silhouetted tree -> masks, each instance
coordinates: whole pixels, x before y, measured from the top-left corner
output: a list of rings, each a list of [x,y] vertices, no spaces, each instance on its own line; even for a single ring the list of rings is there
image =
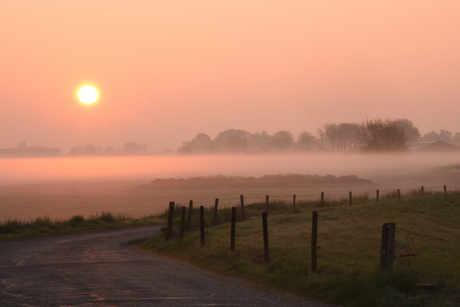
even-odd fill
[[[267,133],[268,132],[263,131],[261,132],[254,133],[249,136],[247,140],[247,148],[248,152],[258,152],[260,153],[269,152],[271,148],[272,138],[272,136]]]
[[[134,142],[126,142],[123,146],[123,153],[127,155],[138,155],[147,153],[148,150],[146,145],[145,144],[141,144]]]
[[[26,148],[27,146],[26,147],[26,142],[24,141],[22,141],[18,143],[17,147],[20,148]]]
[[[360,127],[358,124],[350,123],[343,123],[339,124],[325,124],[322,129],[318,129],[318,134],[324,145],[334,151],[351,151],[355,150],[358,146],[359,142],[358,137],[358,132]]]
[[[96,155],[97,153],[96,147],[92,144],[88,144],[83,148],[82,153],[82,154],[87,155]]]
[[[311,151],[316,149],[319,141],[317,137],[316,137],[312,134],[308,132],[304,132],[300,133],[297,139],[297,141],[295,145],[296,150],[301,151]]]
[[[394,120],[371,119],[361,124],[358,135],[358,138],[360,142],[360,149],[367,152],[374,152],[403,151],[408,149],[408,137],[403,127]]]
[[[420,133],[418,128],[414,126],[413,122],[407,119],[397,119],[396,122],[403,127],[404,131],[405,131],[408,138],[408,142],[411,143],[413,143],[417,141],[420,137]]]
[[[242,152],[247,152],[247,140],[252,134],[244,130],[238,129],[229,129],[222,132],[220,132],[214,140],[213,143],[217,151],[233,153]]]
[[[77,145],[75,146],[74,146],[70,149],[69,154],[69,155],[74,156],[78,156],[83,154],[83,148],[82,146]]]
[[[283,130],[285,131],[280,131],[273,134],[272,139],[272,147],[279,152],[283,152],[288,150],[291,149],[294,144],[294,139],[291,132],[287,131]]]
[[[455,134],[452,139],[452,143],[458,146],[460,146],[460,132],[459,132],[455,133]]]
[[[432,131],[423,135],[423,137],[419,138],[423,141],[432,141],[441,140],[447,142],[452,142],[452,132],[441,129],[439,133]]]
[[[190,141],[183,142],[182,146],[178,149],[178,152],[184,154],[198,154],[209,153],[213,151],[213,144],[211,138],[207,135],[203,133],[200,133],[195,136],[195,138]]]

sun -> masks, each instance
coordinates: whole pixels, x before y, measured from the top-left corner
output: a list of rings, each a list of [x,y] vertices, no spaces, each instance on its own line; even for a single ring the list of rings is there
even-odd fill
[[[99,95],[98,92],[95,87],[88,85],[81,87],[78,92],[78,97],[81,102],[85,104],[90,104],[94,103],[97,99]]]

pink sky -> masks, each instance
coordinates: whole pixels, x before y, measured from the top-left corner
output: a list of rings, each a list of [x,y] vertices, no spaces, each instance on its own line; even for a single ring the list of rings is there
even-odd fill
[[[175,149],[201,131],[214,138],[218,132],[231,128],[245,129],[250,132],[289,130],[296,136],[303,131],[315,132],[325,123],[360,122],[370,117],[405,118],[413,121],[422,133],[443,129],[460,133],[460,1],[367,1],[363,0],[333,1],[152,1],[86,1],[9,1],[0,1],[0,147],[15,147],[22,139],[30,146],[61,147],[66,154],[73,145],[121,146],[128,141],[146,143],[152,152],[168,148]],[[89,81],[100,89],[100,98],[96,104],[87,107],[77,101],[75,93],[80,85]]]

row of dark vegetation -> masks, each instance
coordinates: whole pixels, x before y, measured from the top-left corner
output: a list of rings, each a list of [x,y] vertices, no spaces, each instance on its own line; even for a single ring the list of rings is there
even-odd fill
[[[460,132],[454,133],[441,129],[439,133],[434,131],[421,135],[418,128],[409,119],[369,119],[360,124],[356,123],[324,124],[315,134],[307,131],[302,132],[296,137],[289,131],[283,130],[270,134],[264,131],[253,133],[240,129],[230,129],[220,132],[214,139],[205,133],[198,133],[193,139],[184,141],[176,151],[166,150],[160,153],[153,153],[149,152],[146,144],[132,141],[125,143],[121,148],[109,146],[105,148],[91,144],[83,146],[78,145],[71,148],[69,155],[74,156],[85,156],[104,155],[108,156],[125,155],[168,154],[208,154],[231,153],[312,152],[322,152],[326,151],[339,152],[372,151],[402,151],[419,142],[440,140],[460,147]]]
[[[157,221],[155,216],[147,216],[140,219],[134,219],[124,214],[114,214],[110,212],[102,212],[101,214],[97,214],[86,218],[81,215],[77,215],[65,220],[54,220],[47,216],[43,217],[39,217],[34,220],[26,221],[22,221],[15,219],[10,219],[0,222],[0,240],[41,235],[58,234],[107,229],[115,228],[132,227],[145,225],[149,225]]]

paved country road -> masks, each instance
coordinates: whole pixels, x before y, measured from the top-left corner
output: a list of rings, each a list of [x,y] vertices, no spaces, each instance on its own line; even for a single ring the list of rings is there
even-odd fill
[[[145,238],[154,234],[159,230],[159,226],[55,236],[0,242],[0,306],[202,306],[206,305],[225,306],[328,306],[308,298],[286,295],[258,289],[247,282],[214,274],[194,267],[182,262],[174,261],[134,247]]]

